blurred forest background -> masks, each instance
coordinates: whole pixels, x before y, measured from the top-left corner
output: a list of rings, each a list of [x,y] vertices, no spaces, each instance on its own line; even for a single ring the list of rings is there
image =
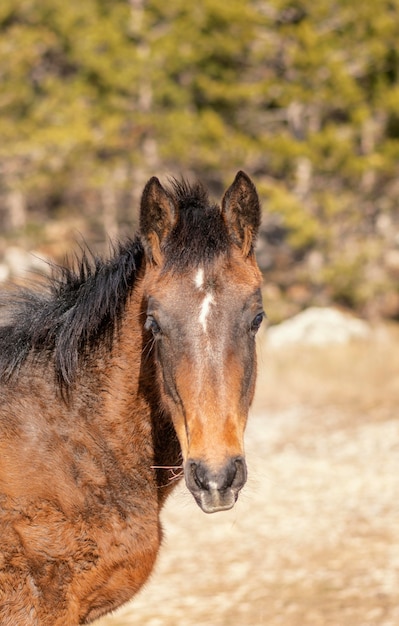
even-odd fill
[[[399,0],[195,0],[36,0],[0,0],[0,262],[10,249],[35,250],[58,260],[82,237],[100,250],[108,237],[122,236],[137,227],[137,208],[143,185],[155,173],[166,183],[168,175],[201,178],[217,199],[239,169],[244,169],[256,182],[265,209],[258,256],[265,276],[268,314],[275,322],[309,305],[341,304],[367,317],[399,318]]]

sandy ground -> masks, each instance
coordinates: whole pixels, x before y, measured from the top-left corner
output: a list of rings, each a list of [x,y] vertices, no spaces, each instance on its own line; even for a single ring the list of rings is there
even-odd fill
[[[169,500],[162,515],[166,538],[155,570],[145,589],[128,605],[112,616],[95,623],[99,626],[399,626],[399,350],[398,331],[375,331],[372,340],[351,346],[319,349],[299,348],[273,352],[261,343],[258,391],[247,431],[248,482],[234,510],[209,516],[201,512],[182,484]]]

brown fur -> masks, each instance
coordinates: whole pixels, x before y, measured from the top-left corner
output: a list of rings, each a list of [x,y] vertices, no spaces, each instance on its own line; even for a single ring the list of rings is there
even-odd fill
[[[41,376],[33,376],[34,367],[26,367],[16,382],[1,390],[1,419],[13,416],[13,437],[10,446],[10,433],[0,441],[1,541],[0,600],[0,623],[5,626],[34,625],[62,626],[87,623],[125,602],[139,589],[151,571],[160,544],[159,508],[173,484],[167,481],[164,488],[158,483],[152,467],[155,462],[154,439],[162,434],[156,424],[152,424],[148,389],[153,383],[151,371],[142,372],[139,365],[144,339],[137,327],[140,297],[127,308],[123,327],[137,328],[132,332],[120,331],[127,339],[117,343],[112,355],[103,359],[100,371],[91,375],[92,383],[77,379],[69,406],[60,402],[53,385]],[[172,453],[168,458],[169,463],[179,465],[179,448],[176,440],[171,442]],[[39,409],[32,415],[32,398],[42,398]],[[141,414],[144,419],[133,418]]]

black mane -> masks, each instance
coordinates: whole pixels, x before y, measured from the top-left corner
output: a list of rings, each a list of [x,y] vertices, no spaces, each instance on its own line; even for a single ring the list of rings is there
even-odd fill
[[[191,184],[184,180],[172,180],[170,194],[176,209],[176,220],[171,232],[167,237],[162,248],[165,258],[164,270],[182,271],[200,265],[206,265],[214,261],[216,257],[228,252],[231,242],[223,215],[219,206],[211,203],[206,190],[199,182]]]
[[[143,258],[143,249],[140,240],[136,238],[116,247],[112,258],[106,261],[85,251],[75,268],[55,267],[45,290],[34,291],[23,287],[1,295],[0,303],[6,314],[6,324],[0,327],[0,378],[7,379],[19,370],[30,353],[38,355],[43,352],[53,355],[56,374],[61,387],[69,385],[74,377],[81,355],[95,346],[100,338],[111,344],[117,325],[120,321]]]

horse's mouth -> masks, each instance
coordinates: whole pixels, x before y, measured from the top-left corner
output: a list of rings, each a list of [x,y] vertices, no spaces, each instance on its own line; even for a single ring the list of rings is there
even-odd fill
[[[215,489],[207,490],[203,490],[192,492],[195,500],[202,511],[209,514],[217,512],[232,509],[238,497],[238,493],[231,488],[223,491]]]

